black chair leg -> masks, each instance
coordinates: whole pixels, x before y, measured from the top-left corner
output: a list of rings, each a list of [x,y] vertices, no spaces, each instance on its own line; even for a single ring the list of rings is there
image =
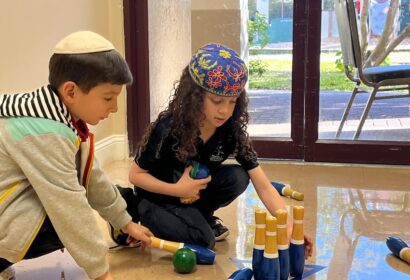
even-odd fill
[[[371,108],[373,102],[375,98],[378,89],[376,86],[372,91],[368,99],[367,103],[360,119],[358,127],[354,135],[353,139],[356,140],[358,139],[361,133],[364,123],[366,120],[369,112]]]
[[[344,125],[348,116],[355,97],[359,90],[359,84],[357,84],[354,89],[346,107],[342,116],[338,129],[336,133],[336,139],[338,139],[339,138]]]

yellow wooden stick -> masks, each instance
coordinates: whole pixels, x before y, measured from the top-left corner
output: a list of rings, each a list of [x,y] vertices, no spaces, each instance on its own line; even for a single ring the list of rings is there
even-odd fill
[[[297,244],[304,244],[304,229],[303,225],[304,213],[304,207],[302,206],[294,206],[293,209],[293,226],[292,239],[292,243]]]
[[[255,229],[254,248],[256,249],[263,250],[265,247],[265,229],[266,211],[259,209],[255,211]]]
[[[265,242],[265,246],[264,257],[272,259],[273,258],[278,258],[277,234],[277,219],[274,217],[269,215],[266,219],[266,223]]]
[[[284,209],[278,209],[275,213],[275,215],[277,219],[277,224],[278,244],[278,249],[283,250],[285,250],[289,248],[287,233],[287,211]]]
[[[296,191],[292,189],[289,185],[287,185],[283,188],[282,193],[283,195],[289,197],[293,198],[297,200],[302,201],[304,200],[304,194]]]
[[[165,250],[166,251],[173,253],[175,253],[178,249],[183,248],[184,244],[184,243],[168,241],[155,237],[151,237],[151,242],[152,240],[151,247]]]

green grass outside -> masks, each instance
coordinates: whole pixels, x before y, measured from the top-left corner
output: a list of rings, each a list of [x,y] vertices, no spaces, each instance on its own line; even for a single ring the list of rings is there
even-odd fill
[[[267,71],[259,77],[257,74],[250,74],[250,89],[261,89],[284,90],[291,90],[291,72],[292,62],[289,60],[278,60],[263,60],[262,62],[266,64]],[[353,88],[353,82],[347,79],[344,73],[335,68],[335,62],[322,61],[320,65],[320,90],[330,90],[351,91]]]

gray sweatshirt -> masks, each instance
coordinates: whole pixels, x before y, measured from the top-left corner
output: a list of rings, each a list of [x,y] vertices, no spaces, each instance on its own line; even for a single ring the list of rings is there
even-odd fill
[[[110,182],[101,170],[93,156],[92,139],[78,136],[79,132],[72,124],[70,115],[63,103],[58,99],[58,95],[48,86],[31,93],[13,95],[0,95],[0,257],[15,263],[23,258],[41,227],[46,215],[49,217],[60,239],[80,267],[84,268],[90,278],[95,278],[108,271],[108,264],[106,260],[107,246],[93,211],[95,210],[116,228],[121,228],[131,221],[131,217],[126,211],[126,205],[118,191]],[[82,158],[76,162],[76,157]]]

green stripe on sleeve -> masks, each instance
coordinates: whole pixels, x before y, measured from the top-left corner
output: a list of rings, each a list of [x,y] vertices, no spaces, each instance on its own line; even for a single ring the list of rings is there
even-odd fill
[[[33,135],[41,135],[50,133],[54,133],[68,138],[71,142],[76,143],[78,137],[69,127],[62,123],[55,121],[47,119],[40,118],[22,117],[16,118],[8,118],[8,130],[13,140],[16,142],[20,140],[26,136]]]

